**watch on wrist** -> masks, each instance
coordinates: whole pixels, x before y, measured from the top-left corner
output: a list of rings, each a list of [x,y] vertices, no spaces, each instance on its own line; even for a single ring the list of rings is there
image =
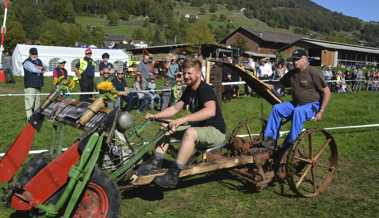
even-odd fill
[[[319,112],[323,113],[325,111],[322,109],[320,109]]]

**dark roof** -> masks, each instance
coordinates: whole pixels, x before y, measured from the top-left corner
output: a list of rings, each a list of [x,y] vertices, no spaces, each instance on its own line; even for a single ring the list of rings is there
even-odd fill
[[[223,39],[220,43],[225,43],[228,38],[229,38],[237,32],[246,33],[253,35],[263,41],[270,42],[288,44],[290,44],[302,38],[302,36],[296,34],[290,33],[280,32],[260,31],[253,31],[243,27],[240,27],[234,31]]]
[[[324,48],[336,50],[343,50],[359,52],[379,54],[379,48],[369,47],[358,45],[348,44],[344,43],[334,42],[322,40],[314,39],[304,38],[292,43],[291,44],[280,49],[280,50],[284,50],[296,44],[301,42]]]

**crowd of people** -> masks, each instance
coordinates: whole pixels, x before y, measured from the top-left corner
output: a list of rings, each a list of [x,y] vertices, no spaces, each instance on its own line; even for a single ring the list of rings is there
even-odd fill
[[[131,72],[126,69],[116,69],[109,61],[110,56],[107,52],[103,54],[99,66],[100,78],[96,80],[95,76],[96,66],[95,62],[92,58],[92,49],[86,48],[83,56],[75,66],[75,77],[79,82],[80,92],[94,92],[96,88],[96,84],[103,81],[110,81],[117,92],[119,97],[111,107],[118,106],[127,111],[136,109],[140,112],[153,109],[158,110],[163,110],[176,102],[181,96],[184,89],[183,82],[183,75],[181,71],[182,60],[177,60],[175,56],[169,55],[164,62],[155,63],[149,54],[144,54],[142,60],[137,66],[135,71]],[[27,119],[30,119],[31,115],[40,106],[40,101],[39,94],[44,84],[44,72],[48,69],[38,57],[38,52],[36,48],[31,48],[29,52],[29,58],[25,60],[23,64],[24,70],[24,84],[26,96],[25,97],[25,107]],[[68,79],[68,74],[65,68],[66,61],[58,59],[57,64],[53,72],[53,84],[56,85],[60,78]],[[91,94],[84,94],[80,96],[80,101],[92,102],[93,98]],[[163,79],[163,89],[157,90],[156,81],[159,77]],[[134,82],[132,86],[128,86],[127,77],[133,77]],[[131,74],[127,75],[128,71]]]
[[[343,93],[348,92],[360,91],[364,90],[371,91],[379,91],[379,69],[375,68],[370,68],[363,66],[340,66],[333,68],[330,66],[323,66],[322,71],[325,79],[329,84],[333,92]]]

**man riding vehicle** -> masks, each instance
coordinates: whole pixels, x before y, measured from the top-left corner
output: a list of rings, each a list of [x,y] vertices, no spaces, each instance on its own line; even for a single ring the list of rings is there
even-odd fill
[[[177,138],[181,138],[181,146],[176,161],[168,170],[166,174],[155,178],[155,183],[160,186],[166,188],[173,188],[177,185],[179,173],[186,165],[190,158],[194,153],[197,144],[206,145],[210,146],[223,144],[225,139],[225,132],[226,126],[221,111],[220,105],[217,100],[216,95],[211,86],[201,80],[201,62],[195,59],[191,59],[184,62],[183,66],[184,80],[187,86],[179,101],[172,106],[156,114],[146,114],[145,119],[168,119],[179,113],[182,109],[189,108],[191,113],[182,117],[172,120],[168,124],[172,134],[171,136]],[[161,168],[164,157],[169,145],[165,142],[156,147],[154,159],[149,163],[137,169],[137,175],[147,175],[153,171]],[[192,126],[183,131],[176,131],[177,127],[188,123]]]
[[[293,145],[303,128],[304,122],[312,119],[321,120],[331,97],[331,93],[329,88],[323,77],[321,71],[316,68],[310,66],[307,52],[302,49],[296,49],[293,53],[291,58],[294,64],[295,68],[283,76],[280,81],[283,85],[292,89],[292,101],[274,105],[272,111],[269,116],[264,133],[264,139],[263,146],[269,149],[274,149],[276,145],[276,142],[279,137],[279,132],[282,118],[291,119],[291,129],[284,143],[283,147],[289,147]]]

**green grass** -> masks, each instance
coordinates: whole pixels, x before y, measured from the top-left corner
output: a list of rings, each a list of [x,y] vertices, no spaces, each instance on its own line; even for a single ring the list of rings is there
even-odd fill
[[[144,22],[142,17],[137,17],[131,16],[129,21],[127,21],[119,20],[119,24],[114,26],[110,26],[107,21],[106,17],[98,17],[80,16],[76,16],[76,22],[82,25],[83,26],[92,26],[99,27],[103,28],[104,32],[109,34],[118,35],[125,35],[131,37],[134,30],[138,28],[138,27],[142,27],[143,23]]]
[[[338,170],[335,179],[327,192],[316,198],[308,199],[281,195],[278,185],[270,187],[259,193],[253,193],[239,181],[231,178],[222,173],[210,177],[200,176],[180,182],[180,188],[162,193],[152,187],[134,190],[123,194],[122,207],[122,217],[183,218],[208,218],[231,217],[235,218],[262,217],[289,217],[293,218],[312,217],[342,217],[377,217],[379,213],[378,201],[379,197],[379,172],[378,168],[379,162],[378,154],[379,150],[379,128],[374,129],[356,130],[341,130],[332,132],[338,145],[339,157]],[[322,122],[307,122],[306,127],[327,127],[379,123],[379,116],[377,112],[379,92],[361,92],[361,93],[333,95],[330,105]],[[24,124],[23,97],[0,97],[1,130],[0,139],[2,152],[8,143],[15,137]],[[250,97],[243,97],[222,104],[223,113],[230,131],[239,120],[259,116],[261,104],[263,104],[264,115],[268,116],[271,106],[260,98]],[[33,148],[45,147],[50,141],[51,126],[45,124]],[[22,84],[18,78],[16,85],[0,84],[0,93],[17,92],[22,92]],[[12,210],[0,206],[0,217],[10,217]],[[79,133],[68,128],[67,132],[68,138],[75,138]],[[291,194],[287,187],[285,193]],[[142,114],[135,114],[140,118]]]

